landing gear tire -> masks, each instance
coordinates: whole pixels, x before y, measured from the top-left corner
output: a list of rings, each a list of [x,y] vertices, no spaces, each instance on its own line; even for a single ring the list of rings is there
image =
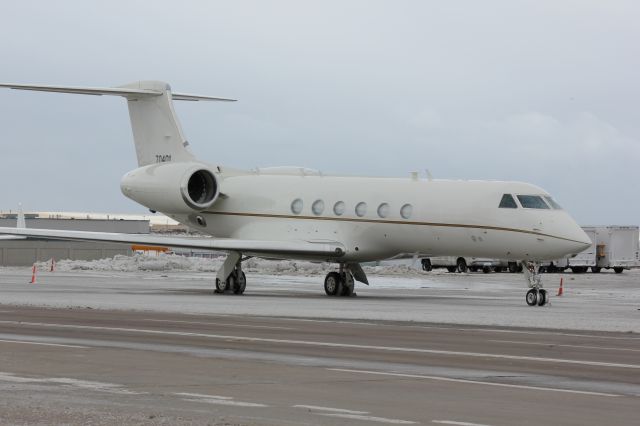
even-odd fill
[[[542,289],[541,288],[538,292],[538,303],[537,301],[538,306],[544,306],[548,301],[548,296],[546,290]]]
[[[347,284],[347,280],[343,277],[341,277],[341,290],[339,295],[342,296],[346,297],[350,297],[352,296],[354,291],[354,287]]]
[[[241,276],[235,279],[233,284],[231,288],[233,289],[234,294],[240,295],[243,294],[246,288],[246,276],[244,272],[241,272]]]
[[[526,301],[527,305],[531,306],[535,306],[537,304],[538,298],[538,292],[534,289],[530,289],[526,294]]]
[[[423,270],[428,272],[432,271],[432,267],[430,259],[424,259],[420,262],[422,263],[422,268]]]
[[[487,266],[484,266],[482,269],[483,273],[487,274],[491,272],[491,267]]]
[[[511,273],[517,273],[518,271],[518,264],[514,262],[509,262],[508,265],[508,271]]]
[[[334,296],[338,295],[341,289],[342,285],[340,274],[336,272],[329,272],[325,278],[324,286],[325,292],[328,296]]]
[[[462,273],[466,273],[467,271],[467,266],[466,262],[463,258],[459,258],[457,261],[456,268],[457,272]]]
[[[619,267],[615,267],[613,268],[615,273],[618,274],[622,273],[624,269],[625,268]]]
[[[221,280],[216,278],[215,287],[215,293],[224,293],[228,288],[228,280],[224,281]]]

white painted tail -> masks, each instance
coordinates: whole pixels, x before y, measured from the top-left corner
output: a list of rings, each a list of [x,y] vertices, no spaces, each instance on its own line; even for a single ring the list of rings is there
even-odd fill
[[[173,106],[170,87],[167,83],[152,81],[142,81],[122,86],[122,88],[126,88],[148,90],[161,93],[156,96],[143,96],[137,97],[127,96],[127,100],[137,157],[139,166],[144,166],[155,163],[177,161],[190,161],[195,159],[188,146],[188,142],[184,136]]]
[[[173,107],[173,100],[199,101],[204,100],[235,101],[231,99],[194,95],[172,93],[170,86],[166,82],[156,81],[140,81],[113,88],[81,87],[5,84],[0,84],[0,86],[15,89],[91,95],[109,95],[122,96],[127,99],[136,152],[139,166],[144,166],[155,163],[162,162],[189,161],[195,159],[188,147],[188,143],[182,132],[179,122]]]
[[[26,224],[25,217],[21,204],[19,204],[19,209],[17,217],[17,228],[25,229],[26,228]]]

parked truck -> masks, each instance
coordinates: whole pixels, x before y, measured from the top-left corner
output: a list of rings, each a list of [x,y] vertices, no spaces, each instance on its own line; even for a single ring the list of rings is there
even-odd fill
[[[500,272],[506,269],[507,263],[504,261],[492,259],[469,257],[443,256],[436,257],[424,258],[421,261],[422,269],[426,271],[430,271],[437,268],[446,268],[450,273],[459,272],[463,273],[468,271],[475,272],[481,270],[486,273],[494,271],[496,272]]]

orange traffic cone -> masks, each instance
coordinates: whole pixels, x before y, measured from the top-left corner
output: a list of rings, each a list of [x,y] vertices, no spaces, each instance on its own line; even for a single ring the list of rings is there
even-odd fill
[[[557,296],[562,296],[563,294],[563,278],[561,277],[560,281],[560,285],[558,291]]]
[[[32,277],[30,282],[31,284],[35,284],[36,282],[36,278],[37,268],[35,263],[34,262],[32,269]]]
[[[50,272],[55,272],[55,258],[52,258],[51,261],[51,265]]]

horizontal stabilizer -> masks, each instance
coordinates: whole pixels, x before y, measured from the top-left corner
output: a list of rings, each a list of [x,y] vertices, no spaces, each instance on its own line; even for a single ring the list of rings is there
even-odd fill
[[[22,90],[53,92],[76,94],[93,95],[137,96],[161,96],[163,92],[143,89],[117,88],[82,87],[64,86],[38,85],[11,84],[0,84],[0,87]]]
[[[195,101],[216,101],[233,102],[238,101],[235,99],[224,98],[207,96],[189,94],[172,93],[172,100]]]
[[[116,87],[112,88],[92,87],[59,86],[45,85],[4,84],[0,82],[0,87],[21,90],[52,92],[75,94],[92,95],[100,96],[104,95],[121,96],[133,99],[143,97],[151,97],[160,96],[164,93],[158,90],[130,88],[128,87]],[[194,101],[220,101],[233,102],[237,100],[233,99],[189,94],[188,94],[172,93],[171,99],[175,100]]]
[[[304,256],[325,256],[329,258],[336,258],[345,255],[345,249],[342,244],[330,242],[317,243],[302,241],[296,242],[230,239],[224,238],[208,238],[202,239],[171,237],[165,237],[150,235],[60,230],[40,229],[25,229],[0,227],[0,234],[7,234],[17,236],[46,239],[80,241],[93,241],[147,245],[168,247],[223,251],[237,251],[250,255],[267,256],[271,255]]]

